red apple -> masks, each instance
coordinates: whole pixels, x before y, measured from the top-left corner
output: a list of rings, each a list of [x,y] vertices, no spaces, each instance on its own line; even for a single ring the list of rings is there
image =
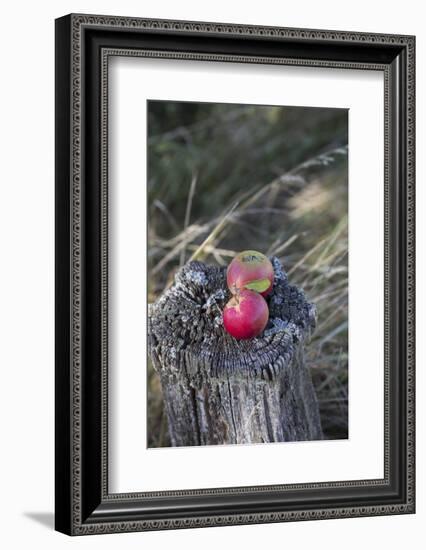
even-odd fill
[[[242,289],[236,293],[226,305],[223,312],[223,320],[226,331],[236,339],[250,339],[260,334],[265,328],[267,324],[269,316],[269,311],[268,306],[264,298],[255,291]]]
[[[240,253],[234,258],[228,267],[227,274],[227,284],[233,295],[239,290],[244,288],[258,292],[263,296],[268,295],[271,291],[273,286],[274,274],[273,266],[267,257],[261,253],[253,250],[248,250]]]

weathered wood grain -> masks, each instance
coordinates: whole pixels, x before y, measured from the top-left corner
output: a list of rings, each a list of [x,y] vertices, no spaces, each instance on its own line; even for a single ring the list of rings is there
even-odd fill
[[[317,401],[310,375],[304,361],[304,345],[315,326],[315,306],[307,301],[302,290],[290,284],[278,260],[273,257],[275,276],[273,293],[267,299],[270,312],[270,320],[263,334],[250,340],[237,341],[223,330],[222,311],[230,296],[226,286],[224,269],[193,261],[176,274],[174,285],[149,307],[148,324],[149,353],[154,367],[160,376],[171,443],[176,446],[296,441],[322,439],[322,434]]]

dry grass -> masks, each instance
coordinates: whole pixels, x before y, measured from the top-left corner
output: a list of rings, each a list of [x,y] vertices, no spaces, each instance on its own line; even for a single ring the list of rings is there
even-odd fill
[[[149,229],[148,234],[149,300],[154,301],[173,280],[174,273],[184,262],[195,259],[226,266],[235,253],[247,248],[259,250],[279,257],[288,273],[291,283],[301,286],[318,311],[318,326],[307,349],[307,359],[318,395],[323,429],[327,438],[347,438],[348,388],[348,255],[346,114],[326,109],[301,109],[296,117],[292,109],[259,107],[250,109],[228,106],[217,112],[211,109],[197,114],[196,122],[171,129],[161,127],[163,105],[156,104],[151,125],[155,136],[149,140]],[[150,446],[168,445],[167,428],[158,378],[149,367],[148,414]],[[250,163],[243,169],[244,155],[255,156],[262,166]],[[290,161],[283,167],[279,153],[288,147]],[[178,189],[171,189],[160,180],[163,176]],[[176,113],[185,111],[184,104],[176,104]],[[230,165],[229,158],[233,153],[235,162]],[[269,176],[274,176],[265,181],[259,179]]]

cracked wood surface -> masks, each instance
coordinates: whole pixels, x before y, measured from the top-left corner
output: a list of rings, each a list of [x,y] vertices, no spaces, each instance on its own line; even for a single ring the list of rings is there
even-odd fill
[[[271,258],[275,273],[273,293],[267,298],[270,314],[268,325],[261,335],[250,340],[238,341],[225,332],[222,321],[222,309],[230,297],[226,284],[226,269],[197,262],[190,262],[177,273],[174,284],[153,304],[149,306],[148,321],[148,347],[153,366],[160,377],[172,446],[181,446],[295,441],[322,439],[322,434],[317,401],[310,374],[304,362],[304,345],[315,328],[316,316],[315,306],[307,301],[302,290],[290,284],[277,258]]]

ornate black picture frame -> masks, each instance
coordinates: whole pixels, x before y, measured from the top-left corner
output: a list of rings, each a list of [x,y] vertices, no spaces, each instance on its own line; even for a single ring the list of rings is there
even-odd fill
[[[407,36],[145,19],[73,14],[56,20],[56,445],[56,530],[71,535],[77,535],[255,523],[415,513],[414,411],[414,270],[415,38]],[[288,485],[257,486],[146,493],[112,494],[108,492],[107,445],[108,364],[107,295],[107,194],[108,190],[107,147],[108,102],[107,89],[108,58],[116,55],[161,58],[294,65],[383,71],[385,86],[385,138],[384,147],[385,169],[385,290],[384,479]]]

